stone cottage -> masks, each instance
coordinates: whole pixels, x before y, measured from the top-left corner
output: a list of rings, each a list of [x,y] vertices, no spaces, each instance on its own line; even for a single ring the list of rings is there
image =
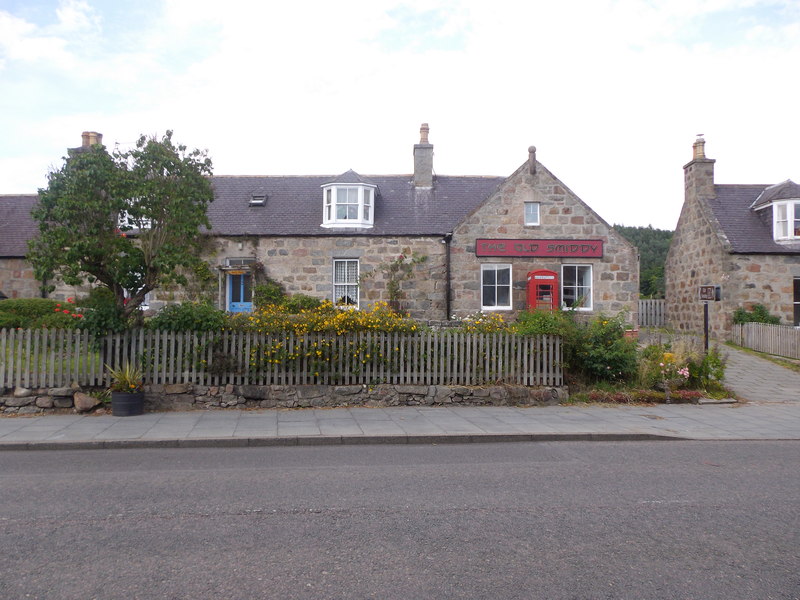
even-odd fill
[[[701,332],[703,328],[703,307],[699,295],[700,286],[719,286],[719,301],[709,301],[709,332],[712,337],[724,339],[731,331],[733,313],[738,308],[750,309],[755,304],[761,304],[787,324],[800,325],[800,186],[789,180],[775,185],[757,184],[714,184],[714,160],[705,156],[705,140],[700,136],[693,145],[693,159],[684,167],[685,199],[668,254],[665,268],[667,315],[669,325],[679,331]]]
[[[232,312],[252,310],[253,285],[264,276],[280,283],[288,294],[300,293],[358,308],[380,301],[391,301],[416,318],[439,321],[493,310],[511,319],[528,306],[551,307],[567,306],[585,314],[626,312],[635,326],[638,294],[638,251],[538,161],[532,147],[524,163],[510,177],[438,175],[433,170],[433,151],[427,124],[422,124],[419,143],[413,146],[414,173],[401,175],[362,175],[352,170],[337,176],[213,176],[215,199],[208,209],[211,226],[204,255],[207,268],[182,289],[157,290],[150,299],[151,308],[179,299],[209,297],[220,307]],[[389,274],[393,266],[408,274],[392,284]],[[75,293],[66,288],[54,292],[59,298]]]

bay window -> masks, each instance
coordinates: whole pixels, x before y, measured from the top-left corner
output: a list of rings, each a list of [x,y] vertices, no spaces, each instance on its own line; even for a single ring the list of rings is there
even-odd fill
[[[364,185],[329,185],[323,187],[324,202],[323,209],[323,221],[322,226],[328,228],[342,227],[369,228],[373,226],[374,212],[373,213],[374,186]]]
[[[775,202],[773,205],[773,222],[774,224],[773,233],[775,241],[782,240],[796,240],[800,239],[800,201],[789,201],[787,202]]]

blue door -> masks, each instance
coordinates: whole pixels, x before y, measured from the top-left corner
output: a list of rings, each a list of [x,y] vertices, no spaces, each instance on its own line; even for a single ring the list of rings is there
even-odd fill
[[[252,298],[251,277],[250,273],[244,272],[236,272],[228,274],[228,310],[231,312],[252,312]]]

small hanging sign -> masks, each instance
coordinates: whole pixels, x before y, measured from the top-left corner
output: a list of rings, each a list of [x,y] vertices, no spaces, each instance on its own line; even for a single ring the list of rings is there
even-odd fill
[[[700,285],[699,288],[699,299],[702,301],[720,301],[721,297],[721,290],[720,286],[716,285]]]

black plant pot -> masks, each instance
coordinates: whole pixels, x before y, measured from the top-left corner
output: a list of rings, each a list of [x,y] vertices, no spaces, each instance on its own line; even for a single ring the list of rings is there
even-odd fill
[[[112,392],[111,397],[112,411],[112,415],[120,417],[142,415],[144,411],[144,392],[131,393],[119,392]]]

